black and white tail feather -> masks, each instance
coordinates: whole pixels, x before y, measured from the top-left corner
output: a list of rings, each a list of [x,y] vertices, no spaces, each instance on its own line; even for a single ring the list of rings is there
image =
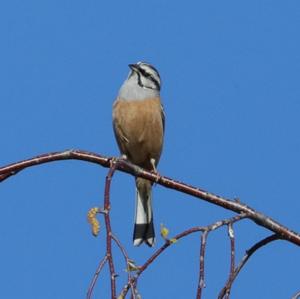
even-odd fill
[[[155,235],[153,222],[152,201],[152,185],[150,181],[145,180],[141,178],[136,178],[136,209],[134,229],[133,242],[134,246],[138,246],[145,242],[148,246],[152,247],[155,242]]]

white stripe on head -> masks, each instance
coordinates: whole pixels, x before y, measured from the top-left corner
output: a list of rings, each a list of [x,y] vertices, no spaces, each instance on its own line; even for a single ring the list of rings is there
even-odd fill
[[[151,88],[155,89],[160,90],[161,85],[161,81],[159,73],[155,67],[148,63],[144,62],[138,62],[137,64],[139,67],[139,72],[141,76],[141,80],[144,85],[145,83],[145,87]],[[149,83],[150,81],[150,85]],[[148,83],[148,87],[147,85]]]
[[[124,82],[119,91],[118,97],[125,100],[143,100],[149,98],[159,97],[160,91],[161,80],[158,71],[152,66],[144,62],[139,62],[135,64],[129,64],[130,69],[131,69],[127,79]]]

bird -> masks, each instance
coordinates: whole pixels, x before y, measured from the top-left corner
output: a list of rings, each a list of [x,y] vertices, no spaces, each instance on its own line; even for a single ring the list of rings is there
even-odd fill
[[[163,146],[165,125],[165,116],[163,107],[160,96],[161,80],[159,73],[153,65],[145,62],[138,62],[134,64],[129,64],[130,71],[128,77],[121,86],[116,99],[113,104],[113,127],[116,140],[122,157],[126,159],[130,162],[150,171],[157,173],[156,168],[160,158]],[[155,245],[155,236],[152,207],[152,187],[153,183],[143,178],[135,177],[136,191],[136,198],[135,219],[133,237],[133,245],[138,246],[144,243],[151,247]]]

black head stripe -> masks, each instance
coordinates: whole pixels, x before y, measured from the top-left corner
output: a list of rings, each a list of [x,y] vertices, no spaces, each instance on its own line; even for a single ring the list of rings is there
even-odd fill
[[[138,71],[137,73],[138,79],[138,85],[142,87],[144,87],[141,80],[141,75]]]
[[[151,80],[154,84],[157,90],[160,90],[160,82],[157,81],[155,77],[151,76],[153,75],[149,73],[144,69],[140,67],[139,70],[140,74],[145,77]],[[152,66],[149,65],[149,67],[151,67],[157,74],[160,79],[160,77],[158,71]],[[140,78],[139,76],[139,80],[140,82]]]
[[[149,64],[147,65],[154,70],[160,79],[160,76],[158,70],[153,66]]]

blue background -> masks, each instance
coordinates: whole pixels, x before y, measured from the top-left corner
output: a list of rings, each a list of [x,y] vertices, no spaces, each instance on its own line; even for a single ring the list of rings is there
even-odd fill
[[[99,1],[59,1],[9,0],[0,3],[0,80],[1,126],[0,166],[44,153],[68,149],[83,149],[109,156],[118,155],[111,124],[112,103],[129,70],[127,65],[144,59],[159,68],[163,82],[162,95],[166,113],[166,132],[164,150],[159,166],[160,173],[197,186],[229,198],[239,197],[242,201],[274,218],[296,231],[300,232],[299,168],[300,138],[299,134],[300,92],[299,82],[300,64],[300,2],[268,0],[236,1]],[[104,252],[104,224],[99,238],[93,238],[86,220],[86,213],[91,207],[102,204],[104,181],[107,169],[79,161],[62,161],[29,169],[0,184],[0,298],[84,298],[90,281]],[[257,252],[241,272],[232,290],[232,298],[289,298],[299,289],[300,249],[285,241],[277,241]],[[161,256],[141,277],[138,288],[143,298],[195,298],[199,264],[199,235],[193,235],[177,243]],[[169,228],[171,236],[189,227],[208,224],[234,214],[220,208],[157,185],[154,189],[154,213],[157,236],[161,222]],[[163,242],[159,235],[155,249],[133,247],[131,243],[135,193],[133,177],[117,172],[112,185],[112,229],[127,249],[131,258],[141,265]],[[229,242],[225,228],[209,235],[207,249],[205,298],[215,298],[227,279],[229,268]],[[255,242],[270,233],[248,220],[235,225],[237,259]],[[110,298],[107,267],[97,285],[94,298]],[[122,258],[115,249],[115,260],[118,273],[118,291],[125,282],[126,275]]]

